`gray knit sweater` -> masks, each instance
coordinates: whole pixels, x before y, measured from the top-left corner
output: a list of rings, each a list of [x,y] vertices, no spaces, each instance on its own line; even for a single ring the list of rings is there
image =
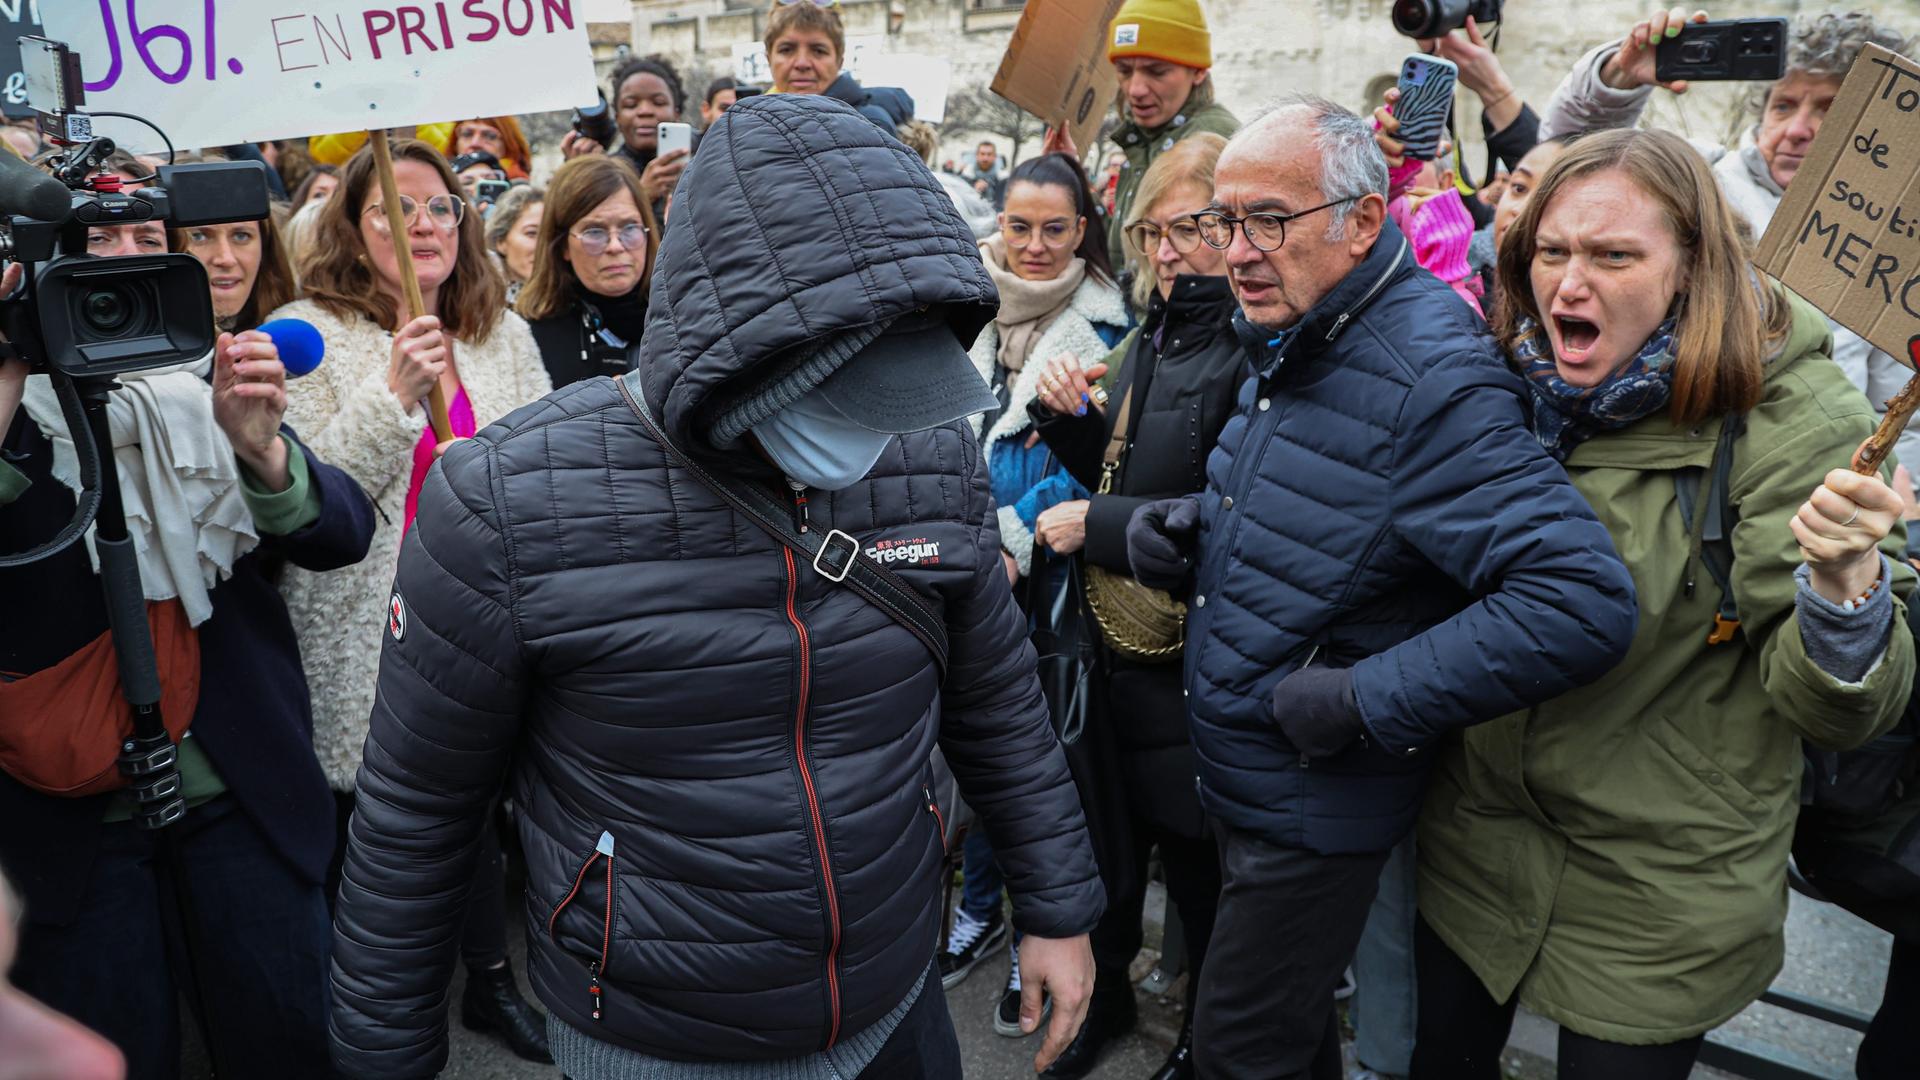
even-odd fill
[[[602,1041],[550,1015],[547,1027],[553,1061],[570,1080],[853,1080],[871,1063],[925,990],[929,976],[916,985],[899,1005],[872,1025],[835,1044],[830,1049],[802,1057],[770,1061],[723,1062],[685,1062],[657,1058]]]

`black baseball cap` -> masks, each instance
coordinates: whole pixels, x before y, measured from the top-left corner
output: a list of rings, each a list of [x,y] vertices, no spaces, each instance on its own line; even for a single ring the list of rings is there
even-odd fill
[[[921,310],[901,316],[818,385],[817,392],[840,413],[862,427],[880,433],[903,434],[922,431],[1000,407],[998,401],[950,325],[938,311]]]

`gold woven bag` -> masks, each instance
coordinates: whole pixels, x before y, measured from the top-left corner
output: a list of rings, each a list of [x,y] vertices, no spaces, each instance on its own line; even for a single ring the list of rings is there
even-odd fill
[[[1150,588],[1131,578],[1084,561],[1084,582],[1088,604],[1105,644],[1117,654],[1135,662],[1151,664],[1169,662],[1179,655],[1184,639],[1186,606],[1164,591]],[[1099,494],[1109,494],[1120,456],[1126,444],[1132,392],[1131,385],[1122,401],[1113,432],[1104,455]]]

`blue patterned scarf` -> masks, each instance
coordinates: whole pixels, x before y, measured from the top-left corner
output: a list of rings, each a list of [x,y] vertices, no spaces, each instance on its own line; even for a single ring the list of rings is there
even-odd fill
[[[1588,388],[1576,387],[1559,376],[1551,351],[1542,351],[1546,338],[1535,321],[1523,320],[1514,358],[1529,387],[1535,437],[1555,459],[1563,461],[1575,446],[1601,431],[1623,428],[1665,407],[1671,395],[1674,319],[1664,320],[1634,358],[1600,384]]]

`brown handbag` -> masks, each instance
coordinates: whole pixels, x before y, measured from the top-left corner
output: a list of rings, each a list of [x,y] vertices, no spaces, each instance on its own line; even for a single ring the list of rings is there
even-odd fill
[[[1105,644],[1118,655],[1141,664],[1167,663],[1179,655],[1184,639],[1186,606],[1166,592],[1145,586],[1130,576],[1118,574],[1083,560],[1085,590],[1088,603]],[[1126,448],[1133,390],[1131,384],[1122,399],[1112,434],[1105,450],[1098,494],[1110,494],[1119,459]]]
[[[121,741],[132,734],[132,713],[124,698],[111,633],[107,631],[53,666],[9,682],[0,675],[0,768],[19,782],[47,795],[78,797],[116,790],[126,785],[117,765]],[[195,631],[178,600],[148,602],[147,613],[162,692],[161,709],[166,728],[176,744],[192,722],[200,685],[200,650]]]

